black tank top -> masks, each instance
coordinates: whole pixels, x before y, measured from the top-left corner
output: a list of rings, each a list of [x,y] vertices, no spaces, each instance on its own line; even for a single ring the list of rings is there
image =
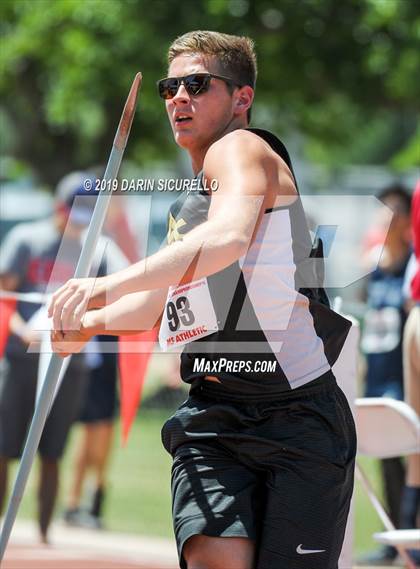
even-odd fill
[[[300,387],[329,373],[341,350],[350,327],[350,322],[330,309],[327,296],[320,281],[319,265],[312,257],[322,256],[322,243],[314,250],[300,198],[291,205],[273,208],[265,211],[256,236],[246,255],[223,270],[208,277],[207,281],[219,329],[216,333],[187,343],[181,356],[181,376],[184,381],[239,400],[268,400]],[[177,240],[207,219],[211,196],[203,188],[197,191],[183,192],[170,209],[168,223],[168,244]],[[284,160],[293,174],[290,158],[286,149],[279,139],[269,132],[258,129],[247,129],[265,140]],[[216,376],[221,383],[211,383],[202,379],[207,375]]]

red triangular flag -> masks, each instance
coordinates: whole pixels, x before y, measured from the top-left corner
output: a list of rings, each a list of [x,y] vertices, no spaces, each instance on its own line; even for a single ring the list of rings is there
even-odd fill
[[[12,299],[1,299],[0,302],[0,358],[3,357],[9,335],[9,331],[10,319],[12,315],[15,311],[16,305],[16,300]]]
[[[141,400],[141,396],[148,365],[155,341],[157,337],[157,328],[134,335],[119,336],[120,345],[119,354],[120,386],[120,410],[122,422],[122,442],[124,446],[128,439],[129,433],[139,405]],[[126,351],[128,343],[134,343],[137,349],[130,351]],[[140,345],[143,341],[145,344],[143,350]],[[126,349],[124,349],[124,344],[126,344]]]

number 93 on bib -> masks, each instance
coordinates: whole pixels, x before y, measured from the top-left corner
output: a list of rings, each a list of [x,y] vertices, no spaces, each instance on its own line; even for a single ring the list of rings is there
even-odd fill
[[[217,320],[207,281],[208,279],[204,278],[184,285],[169,288],[161,323],[159,334],[159,341],[161,349],[165,351],[188,343],[211,334],[218,330]]]

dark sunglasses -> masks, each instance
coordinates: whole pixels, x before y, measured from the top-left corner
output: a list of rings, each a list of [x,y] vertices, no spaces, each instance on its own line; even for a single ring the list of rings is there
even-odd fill
[[[182,77],[164,78],[157,82],[159,96],[164,99],[171,99],[176,95],[181,84],[183,84],[189,95],[195,96],[204,93],[209,90],[210,83],[212,78],[219,79],[230,85],[239,86],[236,82],[229,78],[222,76],[209,73],[195,73]]]

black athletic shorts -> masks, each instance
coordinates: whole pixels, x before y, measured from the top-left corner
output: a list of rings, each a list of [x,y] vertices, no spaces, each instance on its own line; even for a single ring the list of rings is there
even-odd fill
[[[21,457],[29,426],[33,418],[38,369],[38,354],[25,353],[17,356],[9,356],[2,361],[2,369],[0,375],[0,455],[12,459]],[[47,419],[38,450],[43,458],[54,460],[59,459],[63,453],[69,429],[78,416],[86,387],[87,371],[84,361],[84,355],[76,355],[72,358],[51,411]]]
[[[181,567],[187,568],[181,552],[185,543],[193,534],[220,537],[240,536],[256,540],[256,569],[337,569],[353,488],[356,437],[354,421],[347,401],[331,372],[307,385],[286,394],[280,400],[245,404],[229,402],[199,393],[192,395],[163,426],[162,438],[165,448],[173,456],[172,479],[173,521]]]
[[[117,396],[117,354],[111,353],[101,353],[101,362],[97,367],[90,369],[89,374],[88,387],[86,395],[79,418],[79,422],[90,424],[100,422],[113,422],[115,415]]]

